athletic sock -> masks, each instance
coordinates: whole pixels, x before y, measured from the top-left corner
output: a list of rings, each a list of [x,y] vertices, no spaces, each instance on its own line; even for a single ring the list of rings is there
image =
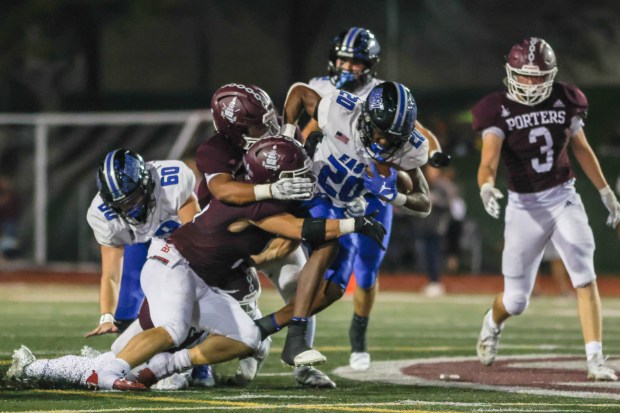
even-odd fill
[[[254,321],[260,331],[261,335],[261,341],[273,334],[281,330],[282,326],[278,325],[275,319],[275,315],[272,313]]]
[[[585,347],[586,355],[588,360],[589,360],[594,356],[598,354],[602,355],[602,343],[597,341],[591,341],[587,343],[586,342]]]
[[[112,360],[99,371],[98,372],[98,387],[101,389],[112,389],[113,384],[117,379],[126,377],[124,376],[129,373],[132,367],[125,360],[118,358]]]
[[[349,336],[351,345],[352,352],[367,352],[366,333],[369,320],[369,317],[361,317],[354,313],[351,323],[349,332]]]

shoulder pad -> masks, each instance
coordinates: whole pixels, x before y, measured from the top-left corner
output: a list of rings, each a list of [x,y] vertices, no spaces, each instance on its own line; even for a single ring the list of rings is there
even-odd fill
[[[576,106],[580,108],[588,108],[588,101],[586,95],[575,85],[563,82],[557,82],[562,88],[565,95],[570,102]]]

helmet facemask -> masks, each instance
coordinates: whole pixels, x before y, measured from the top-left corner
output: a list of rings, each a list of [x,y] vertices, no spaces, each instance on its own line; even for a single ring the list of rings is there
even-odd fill
[[[372,123],[370,116],[366,111],[360,118],[360,137],[366,151],[370,157],[380,162],[384,162],[395,154],[407,141],[410,135],[404,136],[386,133],[382,131]],[[388,145],[382,145],[376,142],[374,138],[374,131],[379,132],[388,141]]]
[[[267,136],[273,136],[278,134],[280,128],[279,127],[275,110],[272,108],[262,116],[262,124],[250,126],[244,129],[242,136],[245,142],[242,150],[247,151],[252,144],[258,141],[258,140]],[[253,128],[255,133],[250,133],[250,128]]]
[[[517,101],[526,105],[531,106],[537,105],[549,97],[552,91],[554,79],[557,73],[557,67],[545,71],[540,69],[535,65],[525,65],[520,68],[515,68],[506,63],[506,73],[507,71],[506,85],[508,89],[508,93]],[[544,81],[536,84],[531,84],[519,82],[518,76],[527,76],[544,77]]]

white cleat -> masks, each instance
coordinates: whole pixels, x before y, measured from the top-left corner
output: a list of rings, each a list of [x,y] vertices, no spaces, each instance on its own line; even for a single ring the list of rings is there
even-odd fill
[[[367,352],[352,352],[350,356],[349,363],[351,369],[358,371],[364,371],[370,369],[370,354]]]
[[[302,386],[320,388],[336,388],[336,383],[329,378],[325,373],[311,366],[302,366],[295,368],[295,373],[294,373],[297,383]]]
[[[151,387],[151,389],[156,390],[179,390],[188,388],[189,384],[190,372],[186,372],[180,373],[175,373],[169,377],[159,380],[156,384]]]
[[[295,367],[305,366],[309,366],[322,364],[326,362],[326,357],[318,351],[313,349],[309,349],[297,355],[294,359],[294,363]]]
[[[36,357],[32,353],[26,346],[22,345],[19,349],[14,350],[12,358],[13,361],[5,376],[10,379],[15,379],[19,380],[25,378],[25,368],[36,360]]]
[[[614,370],[608,367],[604,366],[605,359],[600,353],[592,356],[587,361],[587,366],[588,372],[587,377],[589,380],[600,381],[617,381],[617,376]]]
[[[490,366],[494,361],[498,350],[501,333],[501,328],[494,329],[489,326],[489,318],[491,315],[491,310],[488,310],[484,317],[482,327],[477,344],[477,355],[481,363],[486,366]]]
[[[80,351],[80,355],[83,357],[90,358],[95,358],[100,356],[101,352],[89,346],[85,345]]]

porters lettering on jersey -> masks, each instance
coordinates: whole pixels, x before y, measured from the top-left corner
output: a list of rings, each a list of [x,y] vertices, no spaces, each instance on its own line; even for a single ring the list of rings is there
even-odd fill
[[[509,131],[512,131],[516,129],[524,129],[542,125],[555,124],[564,124],[566,120],[566,111],[562,110],[546,110],[544,111],[526,113],[505,119]]]

